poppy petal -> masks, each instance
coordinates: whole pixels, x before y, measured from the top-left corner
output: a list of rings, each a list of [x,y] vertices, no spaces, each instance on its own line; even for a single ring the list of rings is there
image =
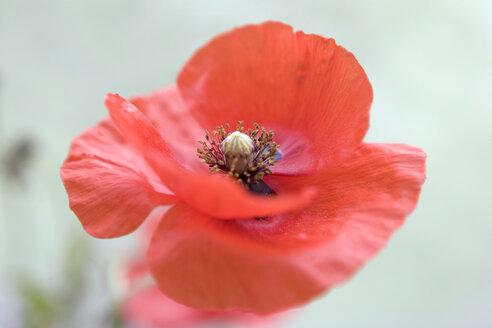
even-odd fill
[[[147,263],[144,257],[140,257],[127,262],[125,267],[126,273],[125,281],[128,296],[124,300],[121,305],[121,309],[123,317],[127,322],[140,326],[150,326],[154,327],[169,326],[186,326],[192,323],[203,320],[211,316],[213,312],[204,310],[191,308],[176,302],[164,295],[154,283],[153,285],[149,272]],[[143,235],[147,235],[146,231]]]
[[[180,304],[168,298],[154,285],[129,297],[122,305],[122,315],[126,321],[140,327],[188,327],[188,325],[210,318],[211,314],[207,311],[191,308]]]
[[[279,180],[296,179],[292,177],[271,177],[279,183],[293,188],[307,182],[320,185],[320,195],[312,206],[299,213],[278,216],[264,220],[247,220],[223,221],[202,215],[181,204],[176,205],[167,213],[155,232],[147,254],[152,273],[162,291],[177,301],[190,306],[217,309],[235,308],[265,313],[269,313],[305,303],[332,287],[348,279],[382,248],[396,229],[404,222],[404,218],[414,209],[425,174],[425,154],[420,150],[406,145],[364,144],[348,162],[336,170],[302,178],[288,184]]]
[[[109,94],[106,100],[106,105],[113,120],[117,125],[124,136],[134,147],[138,149],[166,186],[180,199],[202,212],[207,213],[216,217],[226,219],[247,218],[271,215],[305,207],[315,195],[313,188],[306,188],[279,196],[267,197],[253,195],[240,185],[224,175],[216,175],[186,171],[176,159],[168,146],[148,119],[134,105],[117,95]],[[195,156],[195,153],[189,155]]]
[[[368,128],[369,110],[372,99],[372,88],[364,71],[352,54],[336,44],[334,40],[298,31],[294,33],[292,27],[276,22],[269,22],[258,25],[249,25],[218,36],[196,52],[183,68],[177,79],[177,84],[190,111],[204,128],[213,129],[218,125],[243,121],[247,129],[255,122],[275,132],[275,141],[279,144],[285,156],[274,168],[277,173],[296,173],[310,171],[339,162],[345,155],[350,154],[361,142]]]
[[[426,155],[421,149],[403,144],[363,143],[343,164],[311,175],[299,176],[291,176],[271,175],[264,178],[268,184],[281,192],[287,192],[308,186],[315,186],[318,191],[317,197],[304,211],[287,216],[293,220],[284,220],[283,230],[296,231],[300,236],[307,235],[310,241],[325,240],[337,235],[339,229],[343,229],[345,222],[355,215],[363,215],[363,218],[375,216],[373,224],[393,224],[392,230],[403,224],[403,220],[416,206],[422,185],[425,179],[425,163]],[[293,242],[289,240],[284,247]]]
[[[162,293],[152,280],[146,258],[139,251],[137,256],[125,262],[121,271],[123,275],[122,284],[127,295],[121,304],[121,311],[125,321],[139,326],[166,327],[187,327],[194,323],[202,323],[211,324],[212,326],[236,322],[242,327],[271,327],[273,323],[285,318],[286,314],[265,317],[248,312],[207,310],[189,307],[176,302]],[[153,211],[151,215],[145,222],[143,227],[139,229],[140,237],[137,244],[137,250],[146,250],[154,231],[167,209],[163,207]]]
[[[282,310],[312,296],[320,292],[320,288],[299,268],[282,254],[274,254],[260,243],[252,240],[226,221],[205,216],[182,204],[178,204],[167,212],[154,234],[147,255],[152,275],[163,292],[168,296],[180,303],[193,307],[222,310],[235,309],[266,313]]]
[[[155,91],[148,95],[138,95],[130,100],[151,122],[170,148],[180,163],[189,169],[196,171],[207,171],[207,167],[202,163],[197,156],[192,156],[196,151],[199,145],[197,141],[203,139],[204,135],[204,130],[197,122],[189,112],[183,101],[180,93],[174,85],[171,85]]]
[[[134,231],[157,205],[169,204],[175,202],[175,197],[169,194],[168,190],[158,183],[158,178],[148,166],[140,155],[129,147],[121,136],[112,122],[108,120],[104,120],[94,127],[85,131],[82,135],[74,139],[68,156],[61,168],[61,176],[69,197],[70,206],[79,219],[85,229],[90,235],[100,238],[109,238],[121,236]]]

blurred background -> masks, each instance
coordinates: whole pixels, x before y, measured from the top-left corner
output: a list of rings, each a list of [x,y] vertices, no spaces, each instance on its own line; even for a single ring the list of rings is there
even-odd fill
[[[383,0],[224,1],[92,0],[79,1],[31,0],[0,1],[0,327],[125,327],[117,311],[121,298],[121,289],[115,276],[121,257],[135,249],[135,236],[100,241],[88,236],[68,207],[68,201],[58,172],[73,137],[106,116],[103,100],[107,92],[117,92],[125,97],[148,92],[173,82],[179,70],[192,53],[212,37],[236,26],[268,20],[281,20],[299,30],[331,37],[354,54],[366,71],[373,86],[375,97],[371,113],[371,126],[366,141],[400,142],[424,148],[428,155],[428,177],[417,209],[392,239],[386,249],[349,282],[289,316],[281,327],[492,327],[492,81],[492,2],[487,0],[423,0],[405,1]]]

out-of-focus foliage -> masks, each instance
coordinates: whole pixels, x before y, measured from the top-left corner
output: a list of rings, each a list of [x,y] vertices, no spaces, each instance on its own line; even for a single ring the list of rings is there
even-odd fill
[[[87,240],[77,237],[73,237],[65,246],[66,248],[61,266],[63,271],[63,280],[58,283],[59,288],[53,289],[47,289],[33,277],[26,273],[17,282],[18,288],[22,301],[22,310],[25,328],[77,327],[77,311],[81,304],[87,297],[88,283],[89,276],[86,269],[90,262],[91,252],[93,252],[90,245]],[[118,312],[115,306],[109,308],[106,319],[101,322],[101,327],[105,327],[112,328],[121,327],[122,323]]]
[[[24,303],[23,314],[25,327],[52,327],[56,319],[57,311],[57,303],[50,291],[47,290],[37,283],[26,277],[19,282],[19,292]]]

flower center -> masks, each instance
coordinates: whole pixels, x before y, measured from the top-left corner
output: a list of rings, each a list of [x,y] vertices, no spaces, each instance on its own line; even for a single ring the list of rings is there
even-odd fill
[[[255,123],[253,129],[244,130],[243,121],[239,121],[235,131],[231,133],[229,123],[224,126],[219,126],[211,134],[206,130],[205,141],[198,141],[202,147],[197,149],[198,155],[202,162],[208,165],[212,173],[222,172],[231,175],[247,185],[250,189],[255,185],[261,182],[264,176],[272,173],[269,167],[275,164],[277,160],[278,152],[278,146],[273,140],[274,133],[269,131]]]

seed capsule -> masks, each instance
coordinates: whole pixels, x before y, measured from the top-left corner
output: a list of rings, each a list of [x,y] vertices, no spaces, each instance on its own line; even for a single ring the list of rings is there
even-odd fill
[[[252,156],[254,145],[252,139],[247,135],[239,131],[235,131],[222,141],[221,145],[222,151],[225,157],[226,161],[226,165],[231,168],[232,173],[236,173],[240,175],[245,171],[250,163]]]

